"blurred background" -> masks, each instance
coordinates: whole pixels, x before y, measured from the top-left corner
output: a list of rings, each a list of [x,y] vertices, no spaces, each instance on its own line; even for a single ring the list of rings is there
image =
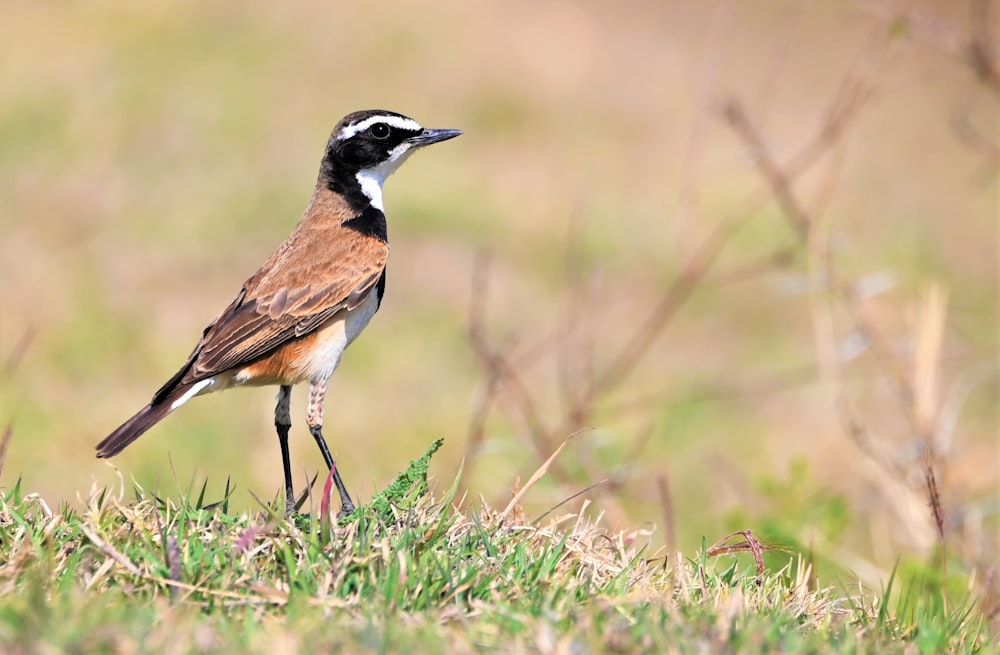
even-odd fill
[[[996,68],[1000,11],[986,2],[528,2],[319,3],[302,1],[48,2],[12,0],[0,26],[0,428],[11,426],[0,485],[75,503],[93,487],[120,484],[114,468],[93,458],[93,445],[143,405],[184,360],[203,329],[293,226],[309,198],[328,131],[344,113],[368,107],[399,110],[427,126],[464,129],[466,135],[416,156],[385,187],[392,253],[383,308],[341,363],[328,396],[325,432],[354,496],[367,499],[439,436],[446,440],[432,467],[438,485],[447,489],[466,455],[462,491],[502,506],[568,435],[579,432],[523,501],[530,518],[597,484],[556,511],[571,511],[588,498],[615,528],[649,529],[654,544],[674,545],[689,554],[739,528],[791,545],[823,564],[877,581],[898,561],[927,563],[945,533],[959,569],[997,561],[1000,460],[998,433],[998,166],[1000,162],[1000,81]],[[236,508],[256,508],[249,492],[272,499],[282,484],[273,424],[274,388],[199,397],[112,461],[125,478],[173,499],[207,480],[209,500],[220,498],[231,477]],[[300,487],[323,463],[304,425],[302,389],[293,398],[293,461]]]

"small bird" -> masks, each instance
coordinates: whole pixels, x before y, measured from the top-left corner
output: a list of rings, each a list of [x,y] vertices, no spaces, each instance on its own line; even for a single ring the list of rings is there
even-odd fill
[[[351,344],[377,311],[383,296],[389,250],[382,194],[382,183],[417,149],[461,135],[456,129],[425,129],[411,118],[385,110],[366,110],[348,114],[335,126],[327,143],[313,195],[294,231],[244,284],[234,300],[204,329],[201,339],[179,371],[158,390],[149,403],[97,445],[97,458],[113,457],[172,412],[196,396],[239,386],[279,385],[274,419],[283,464],[286,510],[290,515],[295,509],[289,446],[291,386],[303,382],[310,383],[306,423],[333,475],[341,502],[340,516],[350,514],[355,509],[322,434],[326,389],[346,347]]]

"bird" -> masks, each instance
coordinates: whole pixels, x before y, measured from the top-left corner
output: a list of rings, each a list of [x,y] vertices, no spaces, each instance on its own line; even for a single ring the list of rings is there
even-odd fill
[[[96,445],[97,458],[112,458],[171,413],[195,397],[236,387],[278,385],[274,422],[282,458],[286,515],[296,512],[289,448],[291,421],[290,396],[293,385],[308,382],[309,390],[305,422],[332,474],[341,501],[340,517],[356,511],[322,433],[327,386],[345,351],[379,310],[385,289],[389,250],[386,217],[382,194],[383,183],[416,150],[462,135],[458,129],[426,129],[409,117],[387,110],[364,110],[348,114],[335,125],[326,144],[313,194],[291,234],[244,283],[235,298],[203,331],[201,338],[179,370],[154,393],[150,402]]]

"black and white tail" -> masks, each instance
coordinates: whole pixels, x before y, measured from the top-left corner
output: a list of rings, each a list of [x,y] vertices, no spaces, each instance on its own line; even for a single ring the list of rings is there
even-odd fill
[[[96,446],[97,458],[109,458],[119,453],[173,411],[179,407],[210,383],[207,379],[191,384],[177,384],[173,389],[165,388],[158,392],[151,403],[142,409],[115,430]]]

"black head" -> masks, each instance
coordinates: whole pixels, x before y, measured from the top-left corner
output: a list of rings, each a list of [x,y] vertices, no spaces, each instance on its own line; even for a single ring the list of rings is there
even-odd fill
[[[347,115],[335,127],[328,142],[321,170],[322,174],[334,183],[349,184],[348,178],[362,182],[366,179],[380,187],[383,181],[397,169],[413,151],[421,147],[458,136],[462,131],[447,129],[425,129],[412,119],[394,112],[382,110],[364,110]]]
[[[335,127],[328,142],[320,170],[319,184],[342,196],[357,214],[343,223],[363,233],[385,241],[387,237],[386,224],[382,199],[382,185],[387,177],[392,174],[413,151],[424,146],[458,136],[462,132],[451,129],[425,129],[413,120],[398,113],[381,110],[365,110],[346,115]]]

